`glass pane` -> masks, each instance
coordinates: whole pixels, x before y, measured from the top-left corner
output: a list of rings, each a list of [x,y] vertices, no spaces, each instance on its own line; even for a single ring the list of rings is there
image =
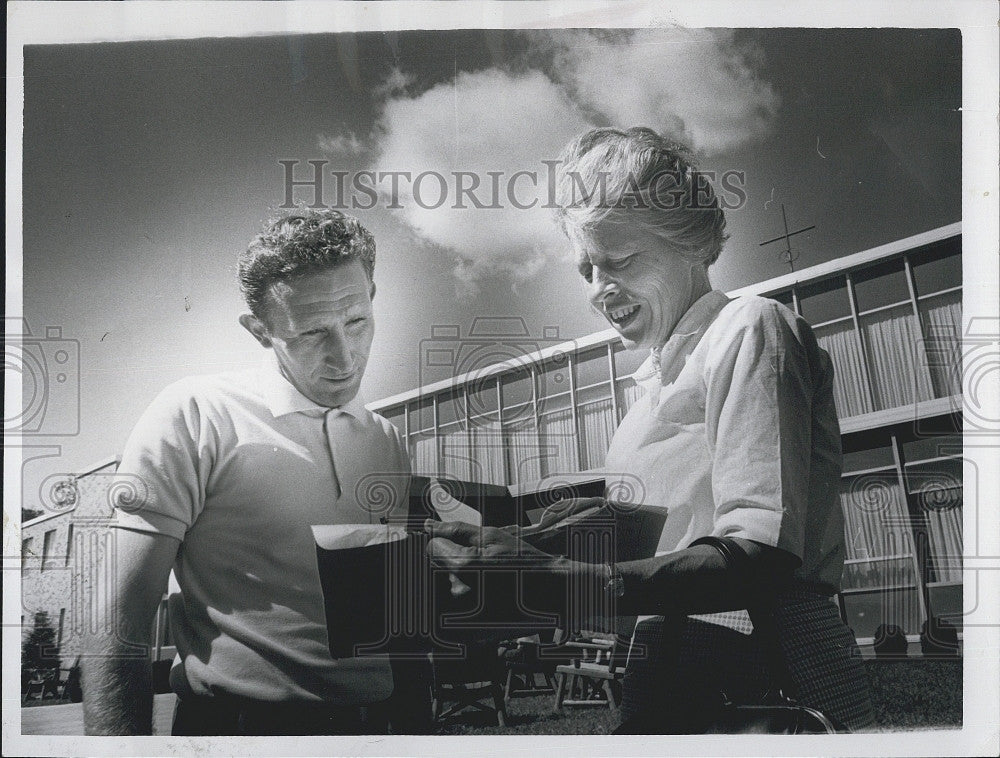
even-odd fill
[[[502,377],[502,394],[504,406],[509,407],[524,403],[531,403],[533,395],[531,370],[529,366],[524,365],[505,373]]]
[[[620,379],[631,375],[635,373],[642,363],[648,359],[650,354],[648,350],[642,349],[628,350],[620,342],[612,343],[615,351],[614,355],[616,376]]]
[[[409,444],[409,451],[413,466],[414,473],[432,476],[438,475],[438,469],[434,437],[432,433],[422,432],[411,436]]]
[[[830,280],[799,288],[799,300],[801,313],[804,318],[812,324],[816,324],[850,315],[850,304],[847,293],[845,277],[839,276]]]
[[[852,274],[859,312],[908,300],[910,296],[905,277],[902,258],[877,265]]]
[[[865,339],[869,371],[875,396],[876,409],[880,410],[904,406],[919,401],[931,399],[933,395],[923,340],[909,303],[862,317],[860,321]]]
[[[913,561],[914,549],[910,521],[904,496],[894,471],[883,474],[865,474],[844,478],[841,483],[841,501],[844,517],[844,531],[846,556],[844,588],[883,588],[909,584],[916,586]]]
[[[944,289],[962,286],[962,270],[960,238],[955,238],[928,250],[909,255],[915,281],[917,295],[927,295]]]
[[[896,466],[889,437],[885,435],[882,439],[874,440],[869,438],[860,440],[856,434],[843,439],[843,469],[845,473],[868,470],[888,466]]]
[[[441,462],[441,467],[444,474],[458,479],[469,481],[472,477],[472,452],[470,448],[471,436],[468,432],[456,425],[441,432],[439,439]]]
[[[619,414],[623,417],[637,400],[643,395],[642,389],[633,381],[629,379],[619,383],[617,390],[617,394],[619,409]]]
[[[954,507],[954,500],[957,492],[960,498],[963,479],[963,458],[945,458],[905,466],[905,476],[908,492],[917,496],[918,500],[925,505],[927,509],[939,510]]]
[[[540,419],[541,456],[542,477],[579,472],[576,438],[571,411],[567,408],[547,414]]]
[[[438,394],[438,419],[439,425],[443,427],[458,420],[464,421],[464,404],[461,391],[452,389]]]
[[[424,430],[433,429],[433,404],[432,397],[428,397],[409,403],[409,421],[411,434]]]
[[[961,289],[953,292],[928,298],[917,302],[925,337],[925,352],[933,390],[935,397],[947,397],[962,394],[962,359],[961,334],[962,314]]]
[[[378,412],[378,413],[389,421],[398,429],[401,434],[405,434],[405,407],[402,406],[394,408]]]
[[[839,418],[846,418],[872,412],[872,407],[861,349],[853,321],[849,320],[817,327],[815,333],[818,343],[829,354],[835,368],[833,384],[835,402]]]
[[[575,369],[576,387],[581,388],[601,383],[607,383],[610,379],[609,360],[606,346],[595,350],[589,350],[574,357]]]
[[[506,484],[505,467],[505,457],[502,439],[498,422],[481,422],[471,430],[473,451],[469,462],[470,472],[468,480],[481,483],[502,485]]]
[[[496,419],[497,403],[497,376],[484,378],[467,386],[468,393],[469,415],[473,417],[484,414],[491,414],[492,418]]]
[[[548,360],[542,365],[539,377],[539,397],[549,397],[563,393],[568,393],[570,389],[570,378],[567,354],[560,353]]]
[[[960,455],[963,448],[962,436],[951,434],[938,436],[923,437],[902,443],[903,453],[905,461],[909,463],[936,458],[947,455]]]
[[[922,617],[918,594],[916,588],[901,588],[892,590],[882,590],[858,593],[845,593],[842,597],[845,610],[845,621],[858,638],[874,638],[882,624],[898,626],[905,634],[917,634],[921,631]],[[845,577],[849,574],[845,570]]]
[[[580,406],[578,413],[580,426],[582,455],[583,459],[581,463],[582,470],[589,470],[603,467],[610,440],[617,423],[613,413],[613,409],[610,397],[605,393],[604,397],[594,402],[589,402]]]
[[[781,292],[770,295],[768,297],[786,306],[791,310],[794,310],[794,303],[791,290]]]
[[[508,468],[511,472],[512,483],[522,485],[536,481],[542,477],[541,461],[543,456],[540,446],[538,434],[532,421],[531,425],[526,423],[513,428],[505,427],[504,432],[504,438],[507,454]]]

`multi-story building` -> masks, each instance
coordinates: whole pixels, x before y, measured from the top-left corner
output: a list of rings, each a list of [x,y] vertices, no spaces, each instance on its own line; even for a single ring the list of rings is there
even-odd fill
[[[954,224],[734,291],[731,295],[755,294],[779,300],[808,320],[836,366],[835,393],[845,455],[841,491],[847,554],[841,599],[844,615],[861,641],[870,642],[881,624],[898,625],[914,642],[931,616],[960,622],[962,533],[962,308],[961,224]],[[423,347],[424,372],[451,368],[455,374],[368,406],[403,431],[418,473],[531,489],[539,479],[600,472],[613,431],[638,394],[631,375],[646,356],[640,351],[625,351],[613,329],[518,355],[532,336],[495,319],[478,321],[466,336],[456,327],[438,327]]]
[[[962,327],[961,224],[954,224],[734,291],[771,297],[794,309],[812,324],[819,342],[830,354],[836,367],[835,394],[845,455],[841,491],[847,553],[840,607],[861,642],[870,644],[880,624],[897,624],[914,643],[929,617],[962,619]],[[646,356],[623,349],[613,329],[568,342],[558,342],[554,333],[527,334],[517,319],[480,319],[464,336],[458,327],[437,327],[422,347],[422,377],[437,380],[368,406],[396,424],[405,435],[416,473],[510,487],[511,492],[532,490],[539,481],[598,479],[612,434],[638,393],[631,375]],[[107,486],[116,463],[110,459],[77,476],[62,493],[63,506],[23,524],[23,590],[26,624],[36,608],[59,620],[59,638],[68,653],[83,623],[96,623],[87,605],[109,577],[95,576],[92,557],[109,544],[104,526],[110,513]],[[156,624],[156,643],[164,655],[172,651],[164,613]]]

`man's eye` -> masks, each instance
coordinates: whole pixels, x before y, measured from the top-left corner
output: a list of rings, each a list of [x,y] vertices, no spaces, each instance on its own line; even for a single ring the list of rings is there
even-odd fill
[[[632,262],[633,256],[630,255],[626,257],[610,261],[610,268],[617,271],[625,269]]]
[[[591,282],[592,278],[593,267],[591,263],[587,262],[586,263],[582,263],[578,266],[578,270],[580,274],[588,283]]]

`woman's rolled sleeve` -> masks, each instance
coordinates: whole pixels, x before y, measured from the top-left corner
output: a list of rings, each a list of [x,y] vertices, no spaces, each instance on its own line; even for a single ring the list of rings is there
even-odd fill
[[[741,328],[710,352],[705,367],[706,391],[706,432],[712,455],[712,483],[715,506],[714,535],[740,537],[785,550],[802,559],[804,548],[804,526],[809,487],[811,384],[806,352],[777,304],[753,299],[747,303]]]

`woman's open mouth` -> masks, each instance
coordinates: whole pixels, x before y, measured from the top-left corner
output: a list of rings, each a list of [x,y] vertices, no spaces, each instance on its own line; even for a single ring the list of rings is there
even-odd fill
[[[630,324],[637,316],[640,306],[635,304],[610,308],[606,308],[605,312],[610,321],[614,324],[616,328],[623,328]]]

